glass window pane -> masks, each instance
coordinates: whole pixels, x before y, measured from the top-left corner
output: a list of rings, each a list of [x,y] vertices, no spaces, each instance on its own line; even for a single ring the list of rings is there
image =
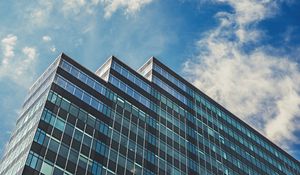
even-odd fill
[[[70,71],[71,67],[72,66],[68,65],[70,64],[65,61],[63,61],[62,64],[62,68],[68,72]]]
[[[92,98],[91,101],[92,108],[93,107],[96,109],[98,109],[99,102],[94,98]]]
[[[84,135],[83,144],[84,144],[89,147],[90,147],[92,139],[92,138],[85,134]]]
[[[72,104],[69,111],[73,116],[77,116],[78,114],[79,109],[75,106],[73,105]]]
[[[69,135],[70,136],[74,135],[73,134],[74,128],[72,125],[68,124],[67,124],[65,128],[65,133]]]
[[[54,170],[53,175],[64,175],[64,172],[61,170],[55,167]]]
[[[79,78],[81,81],[85,83],[87,78],[88,77],[84,74],[80,72],[79,73]]]
[[[80,155],[79,160],[79,166],[83,167],[81,168],[86,168],[87,162],[88,160],[84,157]]]
[[[65,100],[62,100],[61,104],[61,108],[67,111],[69,111],[69,109],[70,103]]]
[[[49,145],[49,149],[54,152],[57,152],[59,145],[59,143],[53,139],[51,139]]]
[[[31,161],[30,166],[31,167],[34,169],[35,169],[37,162],[38,158],[35,156],[33,156]]]
[[[90,104],[91,97],[87,94],[85,92],[83,95],[83,101],[87,103],[88,104]]]
[[[46,175],[52,175],[53,167],[49,164],[45,162],[43,162],[41,170],[41,174],[42,173]]]
[[[76,129],[74,134],[74,138],[79,141],[81,142],[82,137],[83,133],[77,129]]]
[[[87,78],[87,84],[91,87],[93,88],[94,86],[94,82],[91,78]]]
[[[64,121],[58,118],[57,119],[55,125],[56,128],[62,131],[64,131],[65,123]]]
[[[68,158],[67,157],[69,151],[68,147],[67,147],[62,144],[60,147],[59,154],[60,155],[64,157],[64,158]]]
[[[77,88],[75,90],[75,96],[79,98],[80,100],[82,98],[83,92],[83,91]]]
[[[78,77],[79,72],[76,68],[72,67],[71,72],[71,73],[74,77]]]
[[[87,118],[87,113],[81,110],[80,109],[78,117],[81,121],[86,122]]]
[[[74,163],[76,164],[77,162],[78,156],[78,152],[74,151],[71,149],[70,151],[69,160]]]

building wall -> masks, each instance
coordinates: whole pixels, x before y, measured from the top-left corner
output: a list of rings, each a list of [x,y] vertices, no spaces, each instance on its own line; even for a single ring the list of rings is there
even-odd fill
[[[26,155],[26,165],[22,173],[24,174],[106,174],[205,174],[300,174],[299,162],[293,158],[197,89],[153,57],[140,69],[141,75],[114,57],[106,63],[104,71],[96,70],[101,73],[102,79],[63,54],[56,72],[54,80],[48,93],[41,99],[42,109],[38,119],[40,120],[33,129],[34,136],[28,137],[31,146]]]

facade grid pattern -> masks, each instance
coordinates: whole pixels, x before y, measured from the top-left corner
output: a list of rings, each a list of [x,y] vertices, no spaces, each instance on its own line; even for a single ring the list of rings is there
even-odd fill
[[[31,88],[23,106],[23,111],[17,122],[15,130],[0,165],[0,174],[26,174],[61,175],[81,174],[92,175],[139,174],[144,175],[167,174],[173,175],[190,174],[200,174],[211,175],[215,174],[234,175],[245,174],[254,175],[259,174],[276,175],[300,175],[300,166],[299,162],[193,86],[166,66],[153,57],[140,68],[140,74],[112,56],[94,74],[64,54],[61,54]]]

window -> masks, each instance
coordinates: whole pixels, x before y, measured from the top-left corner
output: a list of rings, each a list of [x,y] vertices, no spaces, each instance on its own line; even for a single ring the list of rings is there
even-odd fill
[[[69,111],[73,116],[77,116],[79,109],[73,105],[72,104]]]
[[[102,170],[102,166],[98,163],[95,161],[93,161],[92,166],[92,175],[101,175]]]
[[[97,140],[94,140],[94,150],[102,155],[106,156],[107,152],[107,150],[106,145],[101,142]]]
[[[78,117],[81,121],[86,122],[87,118],[87,113],[82,110],[80,110],[79,113]]]
[[[105,94],[104,88],[98,83],[95,83],[95,90],[102,94]]]
[[[73,134],[74,128],[72,125],[68,124],[66,124],[65,131],[65,133],[69,135],[70,136],[74,135]]]
[[[83,91],[77,88],[75,90],[75,96],[79,98],[80,100],[82,98],[83,92]]]
[[[150,151],[147,151],[146,159],[153,164],[155,164],[155,154]]]
[[[94,98],[91,98],[91,106],[96,109],[98,109],[99,102],[97,102],[99,101]]]
[[[79,163],[78,161],[79,166],[85,169],[88,161],[87,158],[86,158],[82,155],[80,155],[79,158]]]
[[[88,104],[90,104],[91,98],[87,93],[84,93],[83,96],[83,101]]]
[[[74,138],[80,142],[81,142],[83,134],[82,132],[77,129],[75,129]]]
[[[38,128],[34,137],[34,141],[35,141],[40,144],[42,145],[44,141],[46,135],[45,132]]]
[[[87,78],[87,76],[81,72],[79,72],[79,77],[78,77],[81,81],[85,83]]]
[[[106,135],[108,134],[108,126],[105,124],[101,122],[99,127],[100,131],[101,132]]]
[[[31,168],[39,170],[39,169],[41,166],[41,164],[42,160],[40,159],[36,153],[30,152],[26,161],[26,165],[31,167]]]
[[[84,134],[83,143],[84,144],[89,147],[90,147],[92,140],[92,138],[86,134]]]
[[[54,127],[55,125],[55,129],[56,128],[63,132],[64,131],[65,123],[64,121],[58,118],[57,118]]]
[[[62,109],[66,110],[64,111],[69,111],[69,109],[70,103],[65,100],[62,100],[61,105],[60,105]]]
[[[63,60],[61,64],[63,69],[67,71],[68,73],[70,71],[71,67],[71,65],[65,61]]]
[[[87,78],[87,84],[91,87],[93,88],[94,87],[94,83],[93,79],[89,78]]]
[[[69,150],[68,147],[67,147],[62,144],[61,144],[59,152],[59,155],[64,156],[62,157],[67,158]]]
[[[133,96],[133,92],[132,88],[128,87],[127,86],[127,91],[128,95]]]
[[[69,158],[70,161],[76,164],[77,162],[79,152],[78,154],[78,152],[71,149],[70,151]]]
[[[59,77],[56,77],[56,81],[55,82],[60,86],[63,88],[65,88],[66,84],[66,80],[65,82],[62,78]]]
[[[66,90],[72,94],[74,93],[75,88],[72,84],[68,83],[67,82]]]
[[[40,172],[44,174],[45,175],[52,175],[53,168],[54,167],[49,164],[45,162],[43,162],[42,167]]]
[[[54,152],[57,152],[59,145],[59,143],[53,139],[51,139],[49,145],[49,149]]]

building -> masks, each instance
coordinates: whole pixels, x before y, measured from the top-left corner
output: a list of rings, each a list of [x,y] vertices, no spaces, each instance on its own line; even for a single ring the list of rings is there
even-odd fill
[[[203,93],[177,74],[153,57],[136,71],[112,56],[94,73],[88,70],[64,54],[61,54],[50,66],[30,89],[28,96],[24,103],[21,115],[17,121],[16,128],[11,138],[1,163],[0,170],[1,175],[23,174],[30,175],[40,174],[51,175],[91,174],[95,175],[134,174],[152,175],[157,174],[161,175],[198,174],[204,175],[213,174],[239,175],[244,174],[283,175],[300,175],[300,163],[295,159]]]

